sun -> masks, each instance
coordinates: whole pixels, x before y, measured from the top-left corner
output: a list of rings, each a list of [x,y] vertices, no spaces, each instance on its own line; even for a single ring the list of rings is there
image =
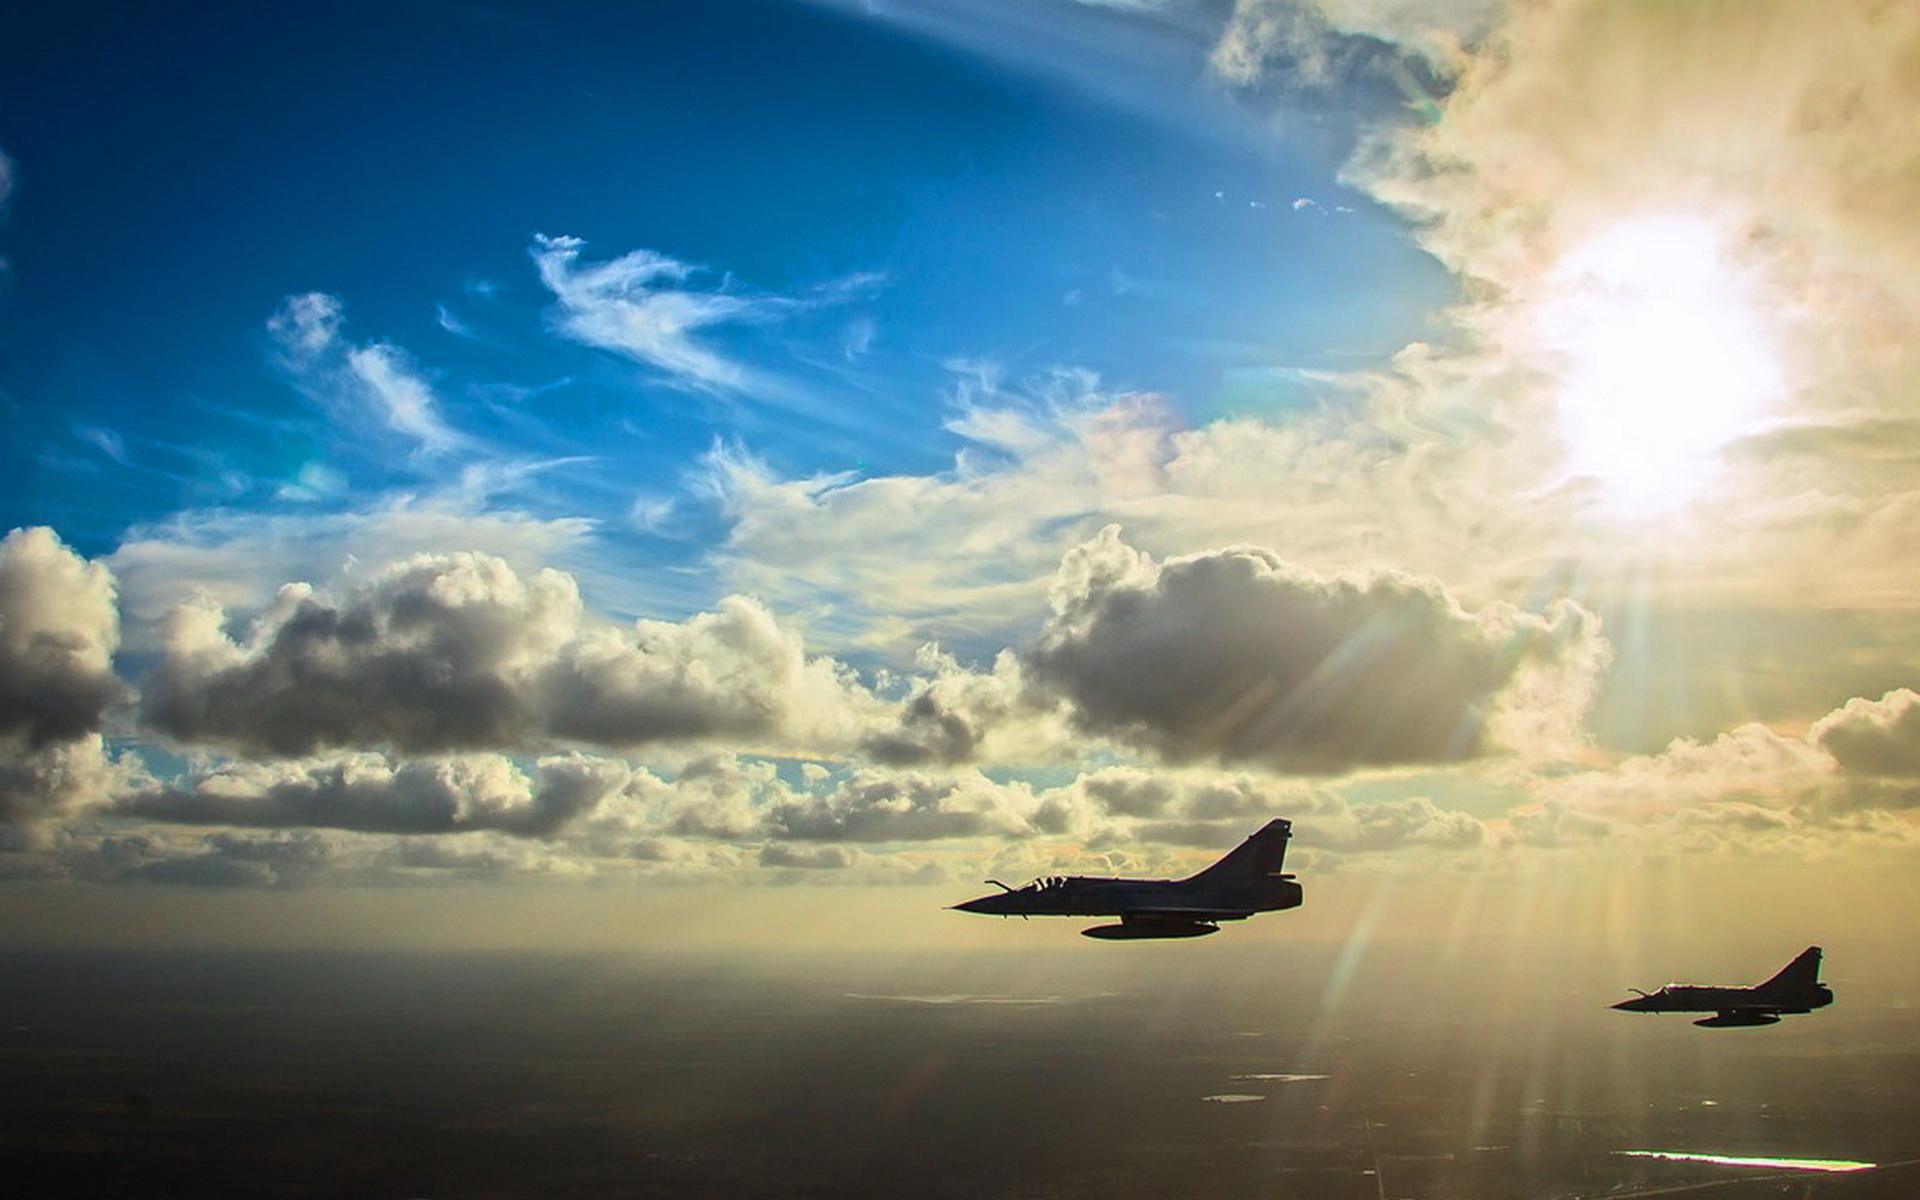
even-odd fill
[[[1541,309],[1541,324],[1561,382],[1557,410],[1573,474],[1599,481],[1615,509],[1635,514],[1675,508],[1698,496],[1719,466],[1719,450],[1754,425],[1782,387],[1780,370],[1762,335],[1748,287],[1726,264],[1719,235],[1705,220],[1649,218],[1618,223],[1561,259],[1549,277],[1552,299]]]

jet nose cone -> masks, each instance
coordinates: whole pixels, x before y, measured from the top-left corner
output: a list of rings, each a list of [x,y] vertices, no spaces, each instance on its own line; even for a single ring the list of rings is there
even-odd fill
[[[964,912],[975,913],[993,914],[999,911],[995,904],[1000,898],[1000,894],[991,894],[950,906],[950,909]]]
[[[1654,1011],[1650,997],[1636,997],[1616,1003],[1609,1007],[1617,1010],[1635,1012],[1645,1012]]]

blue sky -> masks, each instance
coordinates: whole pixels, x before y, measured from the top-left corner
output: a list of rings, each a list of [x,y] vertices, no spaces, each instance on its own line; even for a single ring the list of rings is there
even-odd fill
[[[0,659],[0,867],[23,880],[293,885],[585,877],[929,883],[1093,857],[1118,868],[1172,869],[1271,815],[1291,815],[1309,862],[1513,867],[1582,854],[1905,854],[1920,763],[1920,582],[1906,565],[1920,494],[1911,389],[1920,251],[1910,227],[1913,20],[1861,3],[1818,22],[1796,5],[1396,3],[1379,0],[755,0],[623,5],[578,4],[104,5],[81,24],[44,6],[0,17],[0,510]]]
[[[1250,103],[1201,81],[1204,46],[1150,43],[1170,110],[1154,114],[1115,105],[1068,76],[914,39],[889,25],[789,2],[690,6],[471,7],[415,4],[334,8],[114,6],[81,38],[51,13],[7,40],[27,52],[7,72],[3,141],[20,181],[11,206],[5,393],[17,411],[8,506],[97,553],[130,524],[201,506],[266,507],[305,466],[326,467],[353,503],[386,488],[432,486],[452,464],[401,463],[403,443],[340,433],[274,362],[265,327],[286,297],[318,292],[338,300],[346,339],[393,347],[432,388],[449,430],[572,465],[542,475],[545,507],[620,527],[632,485],[656,492],[717,439],[735,441],[789,471],[926,472],[950,462],[959,440],[945,430],[959,362],[1014,380],[1064,368],[1094,371],[1109,388],[1152,391],[1193,412],[1309,401],[1285,373],[1377,362],[1417,334],[1449,286],[1443,272],[1373,203],[1334,182],[1339,148],[1320,135],[1301,150],[1263,135]],[[540,236],[581,238],[587,264],[645,250],[685,264],[688,293],[737,299],[746,310],[694,336],[761,382],[753,389],[703,382],[555,334],[554,301],[531,262]]]

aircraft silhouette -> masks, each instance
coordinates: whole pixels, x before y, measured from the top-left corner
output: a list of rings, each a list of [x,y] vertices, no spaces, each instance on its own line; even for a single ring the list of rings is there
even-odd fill
[[[1258,912],[1284,910],[1302,904],[1302,887],[1282,867],[1291,829],[1289,820],[1275,818],[1210,867],[1186,879],[1162,880],[1065,876],[1042,879],[1017,889],[991,879],[1003,891],[951,906],[958,911],[1006,916],[1119,916],[1120,923],[1087,928],[1082,934],[1104,940],[1198,937],[1217,932],[1221,921],[1243,919]]]
[[[1669,984],[1652,993],[1640,992],[1636,998],[1616,1003],[1610,1007],[1625,1011],[1653,1013],[1672,1012],[1711,1012],[1717,1015],[1693,1022],[1702,1027],[1756,1026],[1777,1023],[1783,1014],[1803,1014],[1832,1003],[1833,992],[1818,980],[1822,951],[1819,946],[1810,946],[1766,982],[1750,987]]]

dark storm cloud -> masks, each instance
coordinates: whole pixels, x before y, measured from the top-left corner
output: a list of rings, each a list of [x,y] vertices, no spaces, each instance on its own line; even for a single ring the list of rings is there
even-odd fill
[[[1065,697],[1081,730],[1151,749],[1170,761],[1249,762],[1297,773],[1335,773],[1351,769],[1466,760],[1504,748],[1491,733],[1509,695],[1537,673],[1569,677],[1561,698],[1583,704],[1589,665],[1605,658],[1595,619],[1572,604],[1559,604],[1547,618],[1500,604],[1469,614],[1434,581],[1388,571],[1365,577],[1320,578],[1257,548],[1235,548],[1157,563],[1123,544],[1115,527],[1068,555],[1055,582],[1054,614],[1025,661],[1031,678]]]
[[[294,757],[336,747],[388,747],[408,754],[526,747],[561,738],[617,747],[725,736],[777,739],[801,727],[816,733],[844,717],[853,692],[831,662],[804,657],[799,641],[753,601],[735,597],[683,624],[642,620],[622,630],[587,623],[573,578],[549,569],[524,579],[500,559],[481,554],[421,555],[395,565],[337,601],[303,584],[287,586],[241,644],[223,632],[224,611],[209,603],[179,607],[167,619],[162,663],[145,683],[144,712],[153,727],[185,742],[219,744],[250,753]]]
[[[114,809],[119,815],[190,824],[266,827],[324,827],[375,833],[420,834],[489,830],[519,836],[549,836],[597,805],[624,784],[626,772],[615,765],[576,756],[544,760],[531,780],[507,759],[493,755],[391,764],[381,755],[363,754],[339,761],[319,763],[239,764],[198,779],[190,788],[160,790],[123,799]]]

